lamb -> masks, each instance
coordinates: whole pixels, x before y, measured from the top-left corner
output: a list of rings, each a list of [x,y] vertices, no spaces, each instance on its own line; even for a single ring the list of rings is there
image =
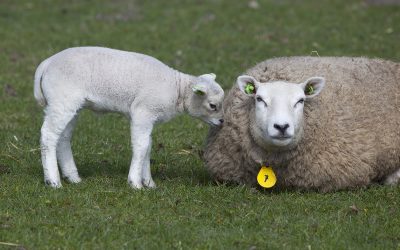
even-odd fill
[[[222,103],[224,96],[224,91],[215,81],[216,75],[211,73],[202,75],[197,77],[182,73],[169,67],[153,57],[137,53],[98,47],[78,47],[64,50],[43,61],[38,67],[35,74],[34,89],[34,95],[39,104],[45,107],[44,123],[41,129],[41,152],[45,183],[55,188],[62,186],[57,165],[57,159],[63,175],[70,183],[77,183],[81,181],[72,154],[70,142],[73,130],[79,111],[84,108],[102,112],[117,112],[125,115],[130,119],[131,127],[131,139],[133,154],[128,177],[128,182],[133,188],[138,189],[145,187],[156,187],[151,175],[150,166],[151,134],[155,123],[166,122],[178,114],[186,113],[212,125],[221,125],[223,116]]]
[[[246,75],[238,77],[236,86],[231,89],[224,102],[224,125],[220,128],[210,128],[204,157],[208,171],[217,181],[253,185],[257,185],[256,176],[262,165],[268,165],[272,167],[277,178],[276,188],[281,189],[313,190],[323,192],[328,192],[365,187],[376,182],[394,185],[399,183],[400,175],[400,63],[376,59],[339,57],[291,57],[271,59],[260,63],[247,71]],[[255,87],[255,92],[248,91]]]

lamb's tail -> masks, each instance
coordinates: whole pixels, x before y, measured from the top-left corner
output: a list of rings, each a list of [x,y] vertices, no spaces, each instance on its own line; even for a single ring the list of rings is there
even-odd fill
[[[34,78],[34,96],[38,103],[42,106],[46,106],[47,104],[47,102],[43,94],[42,87],[42,78],[50,62],[49,58],[40,63],[40,64],[36,70]]]

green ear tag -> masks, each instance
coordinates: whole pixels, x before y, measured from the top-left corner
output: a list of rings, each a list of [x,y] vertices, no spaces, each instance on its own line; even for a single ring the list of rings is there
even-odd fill
[[[204,92],[200,90],[196,90],[195,92],[198,96],[199,95],[203,96],[204,94]]]
[[[193,89],[195,94],[203,96],[205,94],[204,91],[203,91],[197,87],[194,87]]]
[[[245,93],[248,94],[253,94],[255,89],[254,84],[252,83],[247,83],[245,87]]]
[[[307,95],[310,95],[314,93],[314,89],[312,85],[310,84],[311,85],[307,85],[306,90],[307,91],[305,91]]]

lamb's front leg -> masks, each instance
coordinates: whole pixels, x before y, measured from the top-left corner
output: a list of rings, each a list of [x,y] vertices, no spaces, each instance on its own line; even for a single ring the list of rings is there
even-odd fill
[[[130,186],[136,189],[139,189],[143,187],[143,171],[147,162],[146,156],[150,150],[151,144],[151,135],[153,127],[153,123],[149,117],[141,112],[138,115],[132,116],[131,123],[131,137],[133,153],[133,157],[132,159],[128,177],[128,182]]]
[[[143,176],[143,185],[150,188],[155,188],[156,186],[156,185],[152,178],[150,165],[151,147],[151,137],[150,139],[150,143],[146,156],[145,163],[142,176]]]

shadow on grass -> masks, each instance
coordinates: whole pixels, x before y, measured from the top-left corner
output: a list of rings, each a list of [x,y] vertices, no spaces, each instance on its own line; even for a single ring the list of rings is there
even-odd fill
[[[129,168],[129,164],[118,163],[104,159],[105,160],[91,161],[86,161],[82,162],[77,166],[80,176],[84,178],[100,176],[111,176],[109,177],[116,176],[123,176],[128,175]]]
[[[173,182],[177,181],[178,182],[182,182],[186,185],[197,186],[204,186],[215,185],[215,183],[205,169],[198,167],[181,169],[171,168],[158,168],[153,171],[153,178],[158,179],[165,180]]]
[[[181,182],[185,183],[185,185],[202,186],[216,185],[205,169],[198,167],[190,168],[186,168],[168,167],[166,163],[159,162],[152,165],[151,169],[153,178],[156,182],[160,180],[162,181],[175,182]],[[115,162],[107,160],[101,160],[97,161],[85,161],[80,163],[78,167],[78,172],[82,178],[97,177],[102,177],[106,176],[111,177],[122,177],[124,178],[128,176],[130,162],[123,163],[121,162]]]

